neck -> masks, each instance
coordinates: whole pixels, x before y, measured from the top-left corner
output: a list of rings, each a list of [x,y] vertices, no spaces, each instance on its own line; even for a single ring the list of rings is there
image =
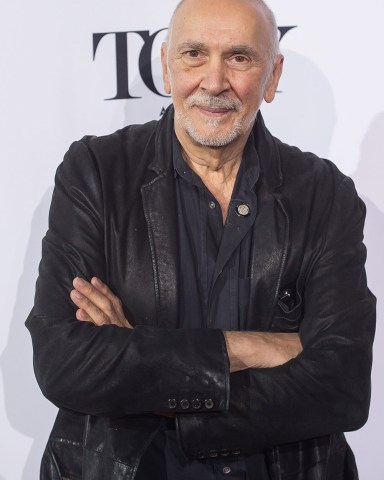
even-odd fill
[[[180,143],[184,159],[188,164],[198,175],[206,173],[215,173],[220,175],[224,178],[229,178],[234,171],[237,173],[248,138],[250,132],[248,132],[229,144],[222,147],[210,147],[199,144],[192,140],[186,132],[175,125],[175,133]]]
[[[237,141],[223,147],[208,147],[197,144],[191,140],[188,134],[179,131],[175,128],[176,135],[180,143],[183,157],[185,161],[189,166],[201,179],[207,188],[220,204],[223,216],[223,223],[225,221],[237,174],[242,160],[244,148],[249,135],[244,135],[238,138]]]

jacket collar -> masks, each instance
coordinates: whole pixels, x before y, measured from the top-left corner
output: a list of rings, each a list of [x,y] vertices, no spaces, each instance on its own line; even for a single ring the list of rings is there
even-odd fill
[[[252,133],[254,136],[256,149],[260,159],[261,169],[260,181],[264,184],[268,191],[272,192],[283,184],[283,177],[281,167],[281,163],[279,151],[275,140],[265,125],[261,112],[259,110]]]
[[[158,124],[153,137],[155,155],[152,162],[149,163],[148,168],[158,174],[158,175],[172,172],[173,167],[172,160],[172,137],[174,129],[174,109],[172,103],[166,110]]]

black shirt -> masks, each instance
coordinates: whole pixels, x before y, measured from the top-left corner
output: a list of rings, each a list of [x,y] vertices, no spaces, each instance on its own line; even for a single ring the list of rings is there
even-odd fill
[[[259,173],[259,165],[252,135],[246,146],[243,159],[239,169],[224,226],[220,205],[203,183],[199,176],[189,168],[183,159],[177,139],[174,139],[173,158],[174,162],[177,200],[181,270],[180,275],[180,298],[179,303],[180,327],[191,328],[218,328],[224,330],[244,330],[248,304],[249,288],[249,274],[252,228],[256,215],[256,196],[254,189]]]
[[[173,159],[176,189],[180,254],[179,323],[180,328],[218,328],[224,331],[245,329],[249,294],[249,272],[252,237],[252,227],[257,213],[257,203],[255,187],[259,174],[259,162],[252,135],[248,139],[236,180],[224,225],[220,205],[196,173],[191,170],[182,157],[180,144],[174,134],[173,143]],[[171,422],[164,420],[163,425],[144,457],[137,478],[146,478],[174,480],[265,480],[269,479],[265,464],[264,455],[260,454],[246,457],[223,458],[189,461],[184,455],[178,444],[175,430]]]

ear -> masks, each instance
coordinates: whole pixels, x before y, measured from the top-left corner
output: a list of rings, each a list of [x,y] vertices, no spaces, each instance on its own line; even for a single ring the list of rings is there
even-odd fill
[[[168,70],[167,55],[168,57],[167,50],[167,43],[163,42],[161,48],[161,59],[162,67],[163,79],[164,89],[167,94],[171,94],[171,87]]]
[[[270,103],[274,100],[276,92],[283,69],[284,56],[280,54],[277,54],[274,60],[273,70],[271,75],[268,81],[264,94],[264,100],[268,103]]]

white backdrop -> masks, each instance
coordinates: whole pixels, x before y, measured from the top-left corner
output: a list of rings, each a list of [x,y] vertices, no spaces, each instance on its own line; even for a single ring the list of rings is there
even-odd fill
[[[154,93],[143,83],[138,66],[139,54],[144,42],[139,33],[128,34],[128,78],[130,95],[142,98],[107,100],[117,94],[115,36],[111,34],[101,38],[93,60],[93,33],[137,31],[153,33],[166,27],[177,0],[143,0],[137,3],[130,0],[90,0],[58,2],[47,0],[2,0],[0,19],[0,148],[1,170],[0,181],[1,267],[0,284],[2,315],[0,326],[0,480],[33,480],[38,478],[39,461],[57,409],[42,397],[33,375],[31,341],[23,323],[32,305],[42,238],[47,227],[47,217],[55,171],[70,143],[86,134],[106,134],[129,123],[157,118],[169,100]],[[380,275],[383,267],[384,213],[383,167],[381,146],[384,135],[384,70],[381,51],[384,4],[383,0],[321,0],[269,0],[280,26],[298,26],[286,34],[280,43],[286,58],[285,72],[276,101],[262,108],[266,122],[272,132],[283,140],[332,159],[344,172],[351,175],[368,208],[366,238],[369,254],[367,268],[371,288],[378,297],[378,323],[373,376],[373,393],[370,419],[364,429],[347,435],[356,455],[362,480],[384,480],[384,470],[381,454],[381,440],[384,428],[380,407],[384,402],[384,391],[379,369],[384,359],[382,315],[383,308]],[[152,55],[154,86],[161,91],[159,48],[166,32],[160,32],[154,41]]]

